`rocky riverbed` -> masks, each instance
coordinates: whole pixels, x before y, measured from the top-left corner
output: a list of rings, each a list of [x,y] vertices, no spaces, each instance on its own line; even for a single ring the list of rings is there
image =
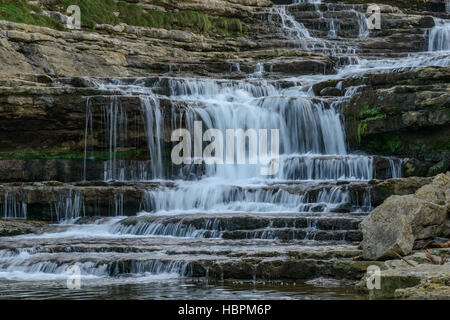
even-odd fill
[[[449,299],[449,273],[448,250],[449,224],[450,114],[450,16],[446,0],[379,1],[382,29],[369,29],[367,7],[373,3],[363,0],[331,1],[207,0],[170,1],[162,0],[118,1],[101,0],[81,5],[81,29],[67,28],[66,2],[57,0],[38,0],[17,5],[7,0],[0,3],[0,152],[0,293],[16,285],[18,292],[4,297],[76,297],[63,286],[69,268],[77,265],[87,289],[80,296],[99,297],[93,290],[100,282],[108,289],[119,283],[125,292],[105,289],[103,297],[137,298],[126,294],[128,287],[151,299],[166,296],[185,298],[207,294],[218,299],[231,296],[226,288],[222,291],[191,284],[196,281],[214,282],[217,286],[261,286],[251,297],[298,298]],[[279,129],[280,145],[279,170],[271,176],[260,175],[261,165],[173,163],[171,151],[175,145],[172,136],[175,129],[193,130],[195,121],[201,121],[204,129]],[[171,281],[177,281],[177,293],[166,288]],[[367,290],[370,282],[380,281],[382,287]],[[249,295],[247,288],[239,288],[237,297]],[[155,289],[150,293],[140,287],[143,282]]]

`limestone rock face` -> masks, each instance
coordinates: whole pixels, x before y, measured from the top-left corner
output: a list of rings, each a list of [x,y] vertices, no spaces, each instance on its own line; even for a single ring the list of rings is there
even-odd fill
[[[39,228],[44,226],[48,223],[39,221],[13,220],[6,220],[0,219],[0,237],[7,236],[12,236],[30,233],[35,232]]]
[[[354,96],[344,110],[346,121],[346,132],[351,148],[364,151],[373,154],[389,154],[404,157],[413,158],[420,161],[405,162],[404,176],[431,176],[448,171],[450,155],[446,146],[450,132],[450,92],[447,84],[450,78],[450,68],[426,67],[420,69],[381,75],[367,75],[363,81],[365,85],[361,93]],[[330,83],[315,84],[314,91],[318,94],[323,86],[330,86]],[[355,84],[348,80],[342,83],[343,91]],[[365,117],[364,110],[369,110],[373,111],[373,116]]]
[[[405,257],[412,265],[408,264],[404,261],[400,260],[392,260],[386,261],[380,267],[379,288],[374,288],[369,290],[369,298],[372,299],[434,299],[450,299],[450,288],[449,284],[450,274],[450,263],[448,262],[441,264],[434,264],[426,258],[426,253],[422,251]],[[441,260],[448,255],[449,249],[433,249],[429,251],[436,259]],[[367,273],[356,287],[365,290],[367,287],[368,275]]]
[[[391,196],[384,203],[378,207],[361,223],[360,228],[363,234],[363,240],[361,244],[363,251],[363,255],[365,259],[375,260],[395,257],[396,253],[402,255],[406,255],[412,252],[414,241],[418,239],[425,239],[440,236],[448,236],[450,230],[448,228],[448,216],[450,184],[450,175],[440,174],[435,178],[431,184],[421,187],[414,195],[398,196]]]
[[[423,200],[435,203],[440,205],[444,205],[444,204],[448,205],[450,201],[450,175],[440,174],[435,178],[431,184],[421,187],[416,193],[416,197]]]

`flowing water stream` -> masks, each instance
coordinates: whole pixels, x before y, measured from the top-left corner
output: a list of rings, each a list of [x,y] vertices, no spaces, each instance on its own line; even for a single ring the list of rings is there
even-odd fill
[[[300,49],[321,52],[334,56],[357,55],[356,63],[341,66],[337,74],[301,76],[280,81],[265,79],[267,72],[262,64],[244,81],[218,79],[161,77],[153,81],[143,78],[131,83],[122,79],[90,79],[93,87],[111,92],[101,110],[101,124],[104,134],[103,140],[109,157],[97,177],[106,181],[149,181],[162,182],[160,186],[145,191],[137,217],[123,217],[123,195],[118,194],[114,201],[111,217],[88,223],[73,224],[86,215],[83,197],[76,193],[60,197],[54,207],[57,220],[63,223],[40,235],[29,235],[2,239],[0,249],[0,298],[202,298],[207,294],[212,298],[278,298],[282,299],[321,298],[365,298],[354,293],[341,283],[327,280],[303,284],[268,282],[256,267],[253,271],[253,283],[226,281],[227,275],[243,253],[264,257],[262,264],[270,262],[268,256],[298,250],[308,250],[325,253],[336,248],[353,249],[361,237],[356,226],[371,209],[369,180],[381,176],[376,167],[377,160],[387,164],[382,178],[401,178],[401,159],[374,156],[350,152],[347,146],[342,108],[361,87],[349,88],[343,97],[316,97],[311,88],[313,84],[327,80],[357,77],[367,73],[384,73],[432,65],[450,65],[449,44],[450,23],[436,18],[436,26],[429,31],[429,52],[411,53],[408,57],[377,59],[358,57],[358,48],[339,38],[339,21],[334,18],[344,11],[352,12],[357,22],[356,41],[363,41],[370,36],[363,7],[349,5],[342,7],[317,1],[298,1],[294,2],[311,4],[328,27],[325,37],[316,36],[290,13],[291,6],[275,6],[267,11],[271,21],[280,21],[282,30]],[[279,172],[268,177],[260,174],[261,164],[174,165],[167,159],[167,138],[174,129],[185,128],[194,131],[194,121],[201,121],[205,129],[278,129],[280,141]],[[136,97],[141,105],[139,117],[144,119],[148,156],[147,160],[125,161],[117,157],[119,150],[131,147],[133,138],[128,135],[128,125],[133,115],[128,113],[121,100],[123,96]],[[85,178],[90,165],[88,154],[93,148],[98,122],[93,117],[96,106],[92,98],[86,101],[85,160]],[[27,204],[15,195],[8,195],[0,216],[15,218],[27,218]],[[67,268],[72,265],[80,267],[83,289],[70,291],[66,288]],[[162,100],[172,101],[172,107],[169,111]],[[207,280],[214,272],[219,282]],[[356,191],[352,185],[364,186]],[[192,279],[201,276],[202,282]]]

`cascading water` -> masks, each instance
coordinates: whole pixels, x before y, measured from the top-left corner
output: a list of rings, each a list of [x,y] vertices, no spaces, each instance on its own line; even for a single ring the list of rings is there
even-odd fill
[[[366,38],[370,35],[370,31],[368,27],[368,21],[366,15],[362,11],[364,6],[358,5],[346,5],[345,9],[343,12],[341,6],[337,4],[322,3],[320,0],[301,0],[292,2],[295,4],[312,4],[314,8],[317,19],[310,23],[320,23],[325,24],[328,29],[327,40],[313,35],[309,29],[305,27],[305,23],[300,22],[289,12],[289,6],[274,6],[268,10],[269,22],[273,23],[276,17],[285,33],[288,37],[293,40],[296,46],[304,50],[313,51],[318,51],[331,56],[353,55],[357,52],[355,46],[349,41],[344,42],[339,35],[341,28],[339,16],[344,12],[347,12],[355,15],[358,28],[355,36],[360,39]],[[321,27],[317,27],[319,30],[314,33],[322,32]],[[310,16],[305,16],[310,20]]]
[[[140,98],[141,100],[141,104],[144,110],[145,122],[145,127],[147,135],[147,140],[149,153],[151,161],[151,178],[157,178],[161,177],[162,171],[162,153],[160,140],[162,139],[161,134],[163,123],[159,100],[152,96],[144,96]]]
[[[7,219],[27,219],[27,203],[23,196],[19,194],[7,192],[4,192],[4,197],[3,202],[0,206],[0,217]]]
[[[145,131],[147,135],[147,141],[149,157],[149,161],[126,161],[118,158],[119,152],[123,150],[127,150],[131,148],[130,139],[127,135],[128,131],[128,116],[127,111],[123,109],[119,96],[114,95],[107,98],[111,101],[105,105],[101,105],[101,128],[94,128],[92,99],[88,99],[86,105],[85,149],[84,156],[84,177],[86,181],[87,170],[89,166],[88,161],[95,152],[90,151],[94,144],[94,139],[102,139],[94,135],[94,131],[102,129],[104,133],[103,141],[104,141],[103,149],[107,154],[109,159],[103,163],[104,167],[102,177],[104,181],[117,180],[121,181],[134,180],[147,180],[161,177],[162,173],[162,152],[160,143],[163,121],[161,110],[159,104],[159,100],[154,97],[150,91],[143,87],[140,89],[148,95],[138,95],[141,107],[141,117],[144,119]],[[119,86],[110,85],[116,90],[119,90]]]
[[[171,128],[163,128],[162,114],[158,96],[152,94],[139,96],[145,121],[152,174],[142,179],[160,178],[171,179],[163,174],[167,171],[162,161],[162,137],[168,129],[172,130],[184,126],[192,132],[194,127],[194,121],[200,120],[205,129],[217,129],[223,133],[228,129],[278,129],[280,140],[280,171],[271,177],[260,176],[260,165],[239,165],[223,164],[209,165],[199,173],[194,163],[184,167],[182,173],[186,176],[196,176],[201,182],[179,182],[176,189],[166,188],[148,193],[151,200],[145,200],[152,205],[143,206],[145,210],[151,212],[189,211],[240,212],[289,212],[328,211],[349,201],[348,192],[344,189],[338,190],[343,197],[332,200],[324,193],[318,205],[316,197],[305,196],[294,196],[284,191],[244,191],[250,183],[264,184],[271,180],[284,181],[310,180],[315,181],[346,180],[368,180],[375,177],[372,158],[365,156],[355,156],[347,154],[343,122],[336,102],[326,105],[320,101],[313,101],[311,95],[298,90],[294,96],[292,88],[286,89],[277,88],[260,79],[255,83],[239,82],[220,80],[162,78],[153,85],[159,87],[166,82],[172,101],[184,101],[189,107],[182,110],[172,110]],[[117,170],[116,155],[119,137],[127,135],[123,131],[127,117],[122,113],[116,96],[108,109],[103,110],[110,151],[110,160],[106,162],[105,180],[124,179],[125,174],[114,174]],[[392,177],[399,177],[400,164],[390,161]],[[91,121],[92,114],[88,111],[86,124]],[[369,208],[370,204],[362,203],[363,208]],[[126,173],[131,169],[124,167]],[[151,87],[146,90],[151,93]]]
[[[305,26],[294,19],[288,12],[285,6],[275,6],[269,9],[269,15],[271,16],[276,15],[281,21],[281,25],[284,31],[289,34],[290,37],[295,38],[298,42],[299,47],[306,50],[310,49],[309,42],[313,41],[321,41],[317,39],[312,37],[311,36],[308,30]]]
[[[446,51],[450,50],[450,21],[441,19],[434,18],[435,23],[435,27],[433,27],[430,33],[429,38],[429,46],[428,44],[429,51]]]
[[[357,227],[363,216],[373,209],[369,181],[375,178],[401,178],[402,159],[386,158],[351,153],[347,148],[342,107],[351,98],[364,90],[364,83],[346,87],[342,97],[316,97],[312,86],[321,81],[341,79],[335,87],[343,92],[343,79],[370,73],[383,73],[429,65],[450,65],[448,54],[441,52],[428,52],[403,57],[373,60],[356,57],[355,63],[340,68],[336,74],[307,76],[273,81],[265,80],[270,65],[255,61],[253,70],[246,79],[239,81],[229,80],[157,77],[137,80],[131,83],[118,79],[92,80],[94,87],[111,93],[98,102],[98,97],[89,97],[86,102],[84,174],[86,181],[91,162],[99,150],[105,152],[104,169],[95,177],[107,180],[152,181],[142,196],[141,206],[136,217],[125,218],[126,192],[118,192],[111,201],[109,216],[118,217],[83,225],[74,224],[60,232],[11,239],[10,249],[0,249],[0,277],[25,277],[65,277],[67,267],[74,264],[80,267],[83,276],[103,277],[136,274],[190,276],[192,264],[205,262],[207,269],[219,260],[235,263],[235,257],[199,257],[199,252],[236,250],[234,244],[224,248],[226,241],[263,239],[292,241],[312,241],[314,246],[324,242],[328,245],[362,240]],[[201,121],[204,130],[214,128],[224,132],[228,129],[278,129],[280,140],[279,172],[270,176],[261,176],[259,164],[185,164],[177,168],[165,157],[167,146],[165,140],[174,129],[186,128],[193,133],[196,121]],[[296,0],[295,3],[308,3],[319,17],[318,22],[329,27],[324,33],[310,30],[290,12],[290,6],[274,6],[267,11],[281,26],[283,33],[302,49],[338,56],[344,53],[356,54],[357,48],[347,43],[362,41],[369,36],[365,16],[360,7],[348,5],[341,7],[312,0]],[[52,206],[57,221],[70,223],[87,215],[83,196],[71,191],[57,196]],[[121,160],[119,154],[133,149],[132,138],[128,135],[129,123],[138,118],[145,132],[146,160]],[[0,216],[8,218],[27,218],[27,201],[20,195],[8,194],[0,207]],[[448,50],[448,23],[439,20],[429,34],[429,51]],[[345,42],[334,7],[357,20],[350,41]],[[122,103],[122,97],[138,99],[138,108],[132,113]],[[242,242],[243,257],[257,242]],[[195,247],[195,254],[187,261],[186,242]],[[240,64],[232,62],[229,73],[242,72]],[[220,238],[220,249],[214,248],[214,242],[194,242]],[[23,243],[23,248],[15,249],[16,241]],[[383,173],[376,165],[382,161]]]
[[[82,196],[70,189],[68,194],[58,194],[57,196],[58,198],[54,205],[55,213],[57,221],[66,223],[70,223],[76,220],[81,217],[85,217],[85,209],[84,200]]]

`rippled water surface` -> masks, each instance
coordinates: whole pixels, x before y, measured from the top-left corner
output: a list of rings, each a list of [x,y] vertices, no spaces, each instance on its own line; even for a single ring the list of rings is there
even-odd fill
[[[0,299],[138,299],[158,300],[163,299],[207,299],[211,300],[232,299],[263,299],[286,300],[294,299],[298,300],[319,299],[366,299],[366,296],[355,292],[352,286],[337,283],[326,284],[321,286],[304,284],[276,282],[271,283],[235,282],[231,281],[214,283],[203,280],[183,279],[164,279],[130,278],[115,279],[109,278],[101,278],[97,279],[83,280],[81,290],[68,290],[65,281],[41,281],[29,282],[4,280],[0,281]]]

